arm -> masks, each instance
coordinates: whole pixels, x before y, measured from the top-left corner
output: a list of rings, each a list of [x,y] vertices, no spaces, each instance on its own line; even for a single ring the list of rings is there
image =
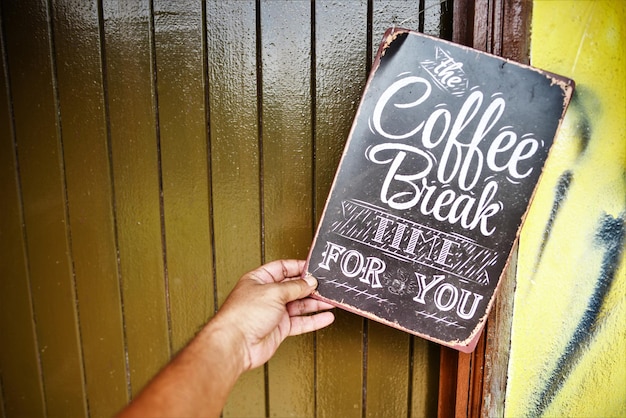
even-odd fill
[[[214,417],[219,416],[236,381],[243,372],[259,366],[268,361],[286,337],[314,331],[329,325],[335,319],[331,312],[314,313],[332,308],[329,304],[308,298],[318,284],[311,276],[300,279],[304,266],[304,261],[280,260],[265,265],[244,275],[238,282],[218,312],[186,347],[158,374],[129,406],[118,417],[169,416],[189,416],[200,415]]]

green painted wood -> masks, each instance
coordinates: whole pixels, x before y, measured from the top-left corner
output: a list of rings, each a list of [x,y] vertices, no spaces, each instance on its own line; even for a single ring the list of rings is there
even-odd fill
[[[260,156],[258,130],[256,36],[256,13],[254,0],[230,2],[211,0],[206,3],[207,56],[208,67],[210,148],[214,236],[216,299],[221,304],[241,275],[259,266],[262,262],[261,249]],[[223,412],[226,417],[265,416],[265,380],[263,368],[258,368],[243,375],[237,383]]]
[[[418,337],[412,337],[412,375],[408,377],[411,381],[410,406],[410,416],[417,418],[427,418],[437,416],[438,400],[440,349],[439,345]]]
[[[344,148],[367,76],[367,17],[368,9],[366,1],[350,2],[318,1],[315,5],[315,103],[315,159],[314,163],[315,187],[315,221],[319,220]],[[356,315],[335,309],[336,318],[333,325],[317,333],[316,359],[317,371],[316,389],[317,417],[361,417],[363,409],[363,327],[364,319]]]
[[[386,415],[395,417],[408,416],[409,394],[409,344],[410,336],[402,331],[371,321],[368,324],[367,357],[367,377],[366,384],[367,390],[365,408],[367,417],[376,417]]]
[[[1,59],[0,84],[0,196],[2,196],[2,207],[0,219],[0,285],[0,337],[3,342],[0,346],[0,396],[0,416],[12,417],[17,416],[43,416],[45,412],[45,404],[33,315],[23,222],[23,211],[17,167],[12,118],[11,99],[8,93],[10,88],[6,75],[8,71],[5,52],[4,30],[0,30],[0,53]],[[4,15],[0,14],[0,27],[4,28]]]
[[[80,319],[81,341],[83,350],[87,395],[90,416],[97,417],[111,416],[128,402],[123,327],[112,202],[112,189],[110,176],[100,43],[97,2],[56,2],[53,17],[54,37],[57,62],[57,82],[62,128],[72,253]]]
[[[211,240],[207,139],[205,99],[202,4],[198,1],[189,0],[184,2],[154,1],[155,44],[159,114],[159,124],[167,263],[169,302],[173,351],[178,351],[202,326],[213,313],[213,268]]]
[[[311,41],[311,4],[306,2],[287,2],[278,0],[261,2],[261,44],[263,88],[262,121],[263,165],[262,169],[263,185],[265,256],[267,261],[279,258],[292,257],[305,258],[312,238],[312,176]]]
[[[153,82],[151,16],[148,1],[105,2],[103,6],[106,49],[106,84],[108,100],[116,221],[118,235],[119,255],[128,357],[132,393],[136,394],[147,382],[170,358],[170,348],[164,265],[164,250],[161,221],[160,182],[158,142],[156,119],[156,98]]]
[[[0,346],[3,398],[6,416],[42,415],[47,400],[49,414],[106,415],[124,402],[129,392],[136,393],[219,306],[242,274],[273,258],[305,258],[359,101],[371,59],[386,28],[416,14],[417,1],[242,1],[196,0],[175,3],[164,0],[124,2],[102,1],[102,19],[98,21],[98,2],[50,1],[52,24],[47,27],[47,3],[2,2],[9,88],[0,109],[2,188],[6,197],[0,231],[9,248],[11,279],[0,283],[0,331],[15,333],[15,344]],[[437,406],[439,347],[340,310],[334,325],[313,335],[289,339],[267,366],[248,373],[237,383],[223,416],[433,416]],[[404,26],[442,32],[428,14]],[[13,159],[10,104],[14,110],[20,180]],[[37,338],[40,342],[43,377],[39,376]]]
[[[363,417],[363,387],[364,383],[363,350],[363,325],[364,319],[357,315],[335,309],[335,320],[333,326],[317,332],[317,385],[315,394],[317,403],[317,416],[331,418],[339,416],[344,417]]]
[[[209,119],[213,212],[217,285],[217,300],[221,304],[242,274],[259,266],[261,259],[260,157],[257,94],[256,21],[254,1],[224,2],[216,0],[207,3],[207,32],[210,115]]]
[[[3,2],[2,14],[6,32],[6,48],[12,92],[15,129],[22,194],[26,242],[36,330],[39,346],[46,400],[46,411],[49,416],[85,416],[87,411],[83,378],[83,367],[79,338],[73,275],[67,228],[66,198],[61,147],[53,75],[54,70],[48,22],[49,18],[46,2]]]
[[[264,248],[266,261],[282,258],[305,258],[313,235],[312,149],[311,22],[311,2],[262,1],[260,5],[261,23],[262,90],[263,198]],[[268,366],[269,416],[312,416],[315,408],[314,386],[315,382],[314,334],[308,334],[286,340]]]
[[[337,2],[328,0],[316,2],[315,15],[315,105],[315,203],[316,225],[320,218],[354,118],[367,77],[367,16],[368,10],[367,1],[351,2]],[[352,23],[343,29],[346,22]]]

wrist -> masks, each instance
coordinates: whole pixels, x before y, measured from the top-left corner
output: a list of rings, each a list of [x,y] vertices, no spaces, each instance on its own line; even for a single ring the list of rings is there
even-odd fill
[[[218,315],[209,321],[199,333],[198,338],[210,357],[221,362],[223,367],[229,369],[229,375],[239,377],[244,372],[249,369],[249,363],[248,356],[246,352],[246,344],[245,337],[237,328],[230,325]]]

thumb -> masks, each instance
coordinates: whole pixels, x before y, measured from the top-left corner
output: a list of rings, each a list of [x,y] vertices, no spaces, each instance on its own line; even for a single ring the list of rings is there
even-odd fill
[[[314,291],[318,284],[316,279],[308,274],[303,278],[285,281],[276,284],[280,290],[280,294],[282,301],[286,304],[289,302],[307,297]]]

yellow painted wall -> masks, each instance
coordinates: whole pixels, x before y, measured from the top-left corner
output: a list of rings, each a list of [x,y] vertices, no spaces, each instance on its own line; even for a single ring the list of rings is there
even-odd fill
[[[534,66],[573,78],[577,84],[577,90],[550,158],[520,241],[519,256],[505,416],[560,416],[593,417],[626,416],[626,253],[625,249],[626,194],[626,2],[620,0],[606,1],[558,1],[536,0],[533,5],[531,59]]]

